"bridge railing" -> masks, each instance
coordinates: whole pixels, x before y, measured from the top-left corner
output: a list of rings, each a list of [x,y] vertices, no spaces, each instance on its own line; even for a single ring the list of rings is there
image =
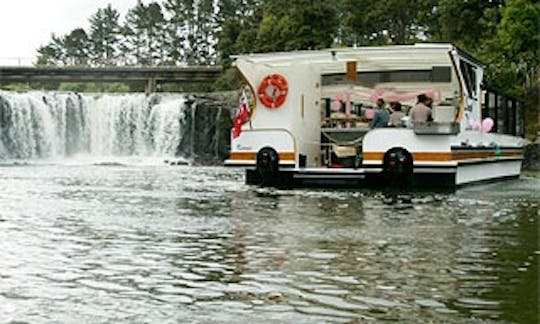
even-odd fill
[[[131,64],[128,62],[118,60],[109,64],[69,64],[40,64],[39,67],[76,68],[116,68],[114,67],[123,68],[185,68],[206,66],[211,68],[221,66],[217,64],[211,64],[191,65],[186,63],[174,64]],[[37,67],[37,57],[0,57],[0,67]]]
[[[23,66],[28,67],[35,66],[36,61],[36,57],[0,57],[0,66]]]
[[[222,71],[221,66],[147,66],[143,67],[127,66],[90,67],[90,66],[79,67],[71,66],[16,66],[0,66],[0,84],[43,82],[113,82],[144,83],[147,93],[155,91],[163,85],[172,83],[192,86],[196,84],[200,86],[211,84],[218,78]]]

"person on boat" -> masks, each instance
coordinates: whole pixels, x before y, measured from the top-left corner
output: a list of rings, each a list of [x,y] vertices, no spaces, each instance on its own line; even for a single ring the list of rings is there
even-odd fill
[[[401,127],[403,126],[402,122],[402,118],[406,116],[404,112],[402,111],[402,107],[401,103],[397,102],[391,102],[390,105],[393,111],[390,115],[390,125],[394,127]]]
[[[390,114],[389,109],[385,108],[385,103],[383,99],[379,98],[377,101],[377,105],[375,109],[375,112],[371,125],[372,128],[376,128],[387,127],[389,123],[390,118]]]
[[[430,103],[430,99],[425,94],[421,94],[417,96],[417,104],[409,112],[409,117],[413,123],[424,123],[431,120],[431,108],[429,107]]]
[[[433,109],[433,99],[431,97],[427,97],[426,96],[427,100],[425,104],[431,109]]]

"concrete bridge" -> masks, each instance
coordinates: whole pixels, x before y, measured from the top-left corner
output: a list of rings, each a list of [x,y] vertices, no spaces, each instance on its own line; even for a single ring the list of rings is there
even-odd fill
[[[36,67],[8,66],[4,67],[0,67],[0,84],[39,82],[113,82],[136,83],[145,83],[146,87],[146,92],[154,92],[159,84],[172,83],[187,84],[191,85],[196,84],[212,84],[218,77],[222,70],[221,66],[201,66],[179,67],[174,66],[154,67],[56,67],[52,66]]]

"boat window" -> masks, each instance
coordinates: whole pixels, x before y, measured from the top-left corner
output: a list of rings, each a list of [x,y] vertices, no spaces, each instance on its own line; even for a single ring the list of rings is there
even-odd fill
[[[506,122],[506,101],[503,96],[497,96],[497,132],[500,133],[504,134],[506,131],[506,126],[505,128]]]
[[[507,132],[505,133],[515,135],[516,128],[515,121],[515,103],[512,99],[507,99],[507,104],[506,102],[507,110]]]
[[[358,73],[357,83],[363,86],[372,87],[380,83],[395,82],[401,82],[405,83],[410,82],[451,82],[451,68],[448,66],[435,66],[431,69],[421,70],[396,70],[374,71],[364,71]],[[350,83],[345,73],[335,73],[335,74],[322,75],[322,85],[330,85]]]
[[[460,69],[463,76],[465,85],[467,89],[467,92],[470,98],[475,99],[479,98],[478,97],[476,83],[477,83],[476,76],[476,68],[472,65],[468,63],[465,61],[461,60],[460,63]]]
[[[491,117],[492,119],[496,119],[496,97],[495,93],[489,92],[488,94],[488,98],[487,112],[487,116],[485,117]]]
[[[520,136],[524,136],[524,121],[523,102],[514,97],[512,97],[501,92],[497,89],[488,86],[484,86],[484,105],[482,113],[483,118],[491,117],[495,122],[493,130],[495,132],[503,134],[510,134]]]
[[[516,111],[515,109],[516,117],[516,135],[521,136],[525,135],[524,134],[524,127],[523,110],[523,106],[521,102],[516,102]]]
[[[432,71],[432,82],[451,82],[451,74],[452,70],[451,70],[450,66],[433,66]]]

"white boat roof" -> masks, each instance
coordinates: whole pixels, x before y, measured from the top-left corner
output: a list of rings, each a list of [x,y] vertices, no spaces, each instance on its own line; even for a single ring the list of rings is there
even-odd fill
[[[341,70],[343,66],[343,62],[350,61],[357,61],[359,70],[396,69],[421,69],[427,66],[449,65],[449,58],[448,53],[451,51],[457,51],[468,59],[477,64],[482,65],[479,61],[456,48],[453,44],[435,43],[420,43],[412,45],[372,46],[368,47],[344,48],[334,48],[319,50],[309,50],[286,52],[262,53],[249,54],[233,56],[237,61],[245,61],[254,64],[259,64],[273,67],[288,66],[294,64],[301,64],[320,65],[323,73]]]

